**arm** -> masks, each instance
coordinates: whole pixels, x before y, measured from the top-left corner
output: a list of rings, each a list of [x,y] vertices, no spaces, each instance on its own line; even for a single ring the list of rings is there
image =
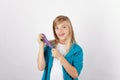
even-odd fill
[[[41,35],[43,34],[39,34],[38,37],[38,42],[40,46],[39,48],[38,55],[37,64],[38,62],[38,68],[40,71],[44,70],[45,66],[45,62],[44,53],[44,42],[42,41],[41,40],[43,36]]]
[[[59,59],[61,63],[65,69],[72,78],[77,78],[78,77],[78,73],[75,67],[70,64],[62,55]]]
[[[75,67],[70,64],[64,57],[64,56],[61,55],[56,49],[52,49],[52,53],[53,57],[56,57],[59,61],[60,59],[60,61],[64,68],[67,72],[72,78],[77,78],[78,77],[78,73]]]
[[[44,52],[44,48],[41,48],[40,46],[38,54],[38,62],[37,60],[38,64],[38,69],[41,71],[43,71],[45,67],[45,63]]]

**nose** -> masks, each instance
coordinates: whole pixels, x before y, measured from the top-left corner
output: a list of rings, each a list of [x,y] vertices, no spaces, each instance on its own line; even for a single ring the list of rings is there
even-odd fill
[[[59,32],[62,32],[64,30],[61,28],[60,27]]]

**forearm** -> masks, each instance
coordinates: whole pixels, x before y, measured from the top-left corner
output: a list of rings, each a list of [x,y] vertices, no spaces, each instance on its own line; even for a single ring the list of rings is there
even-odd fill
[[[61,59],[59,59],[64,68],[72,78],[77,78],[78,77],[78,73],[75,67],[70,64],[62,55],[60,58]]]
[[[44,70],[45,66],[45,62],[44,53],[44,49],[40,47],[39,49],[38,56],[38,68],[40,71]]]

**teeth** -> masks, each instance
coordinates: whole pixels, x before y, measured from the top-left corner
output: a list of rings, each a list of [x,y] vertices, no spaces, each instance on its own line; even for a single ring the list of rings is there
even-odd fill
[[[60,36],[63,36],[65,34],[60,34]]]

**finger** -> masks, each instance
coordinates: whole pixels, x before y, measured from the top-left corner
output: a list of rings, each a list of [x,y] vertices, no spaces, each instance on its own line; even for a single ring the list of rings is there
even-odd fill
[[[52,51],[52,56],[55,57],[55,53],[53,48]]]
[[[38,35],[38,40],[43,41],[43,38],[41,34]]]
[[[53,53],[52,56],[54,57]]]
[[[43,41],[43,39],[39,39],[42,41]]]
[[[39,34],[38,37],[41,38],[44,36],[41,34]]]
[[[40,40],[43,41],[44,41],[42,33],[40,36]]]
[[[55,57],[54,51],[53,53],[52,51],[52,56]]]

